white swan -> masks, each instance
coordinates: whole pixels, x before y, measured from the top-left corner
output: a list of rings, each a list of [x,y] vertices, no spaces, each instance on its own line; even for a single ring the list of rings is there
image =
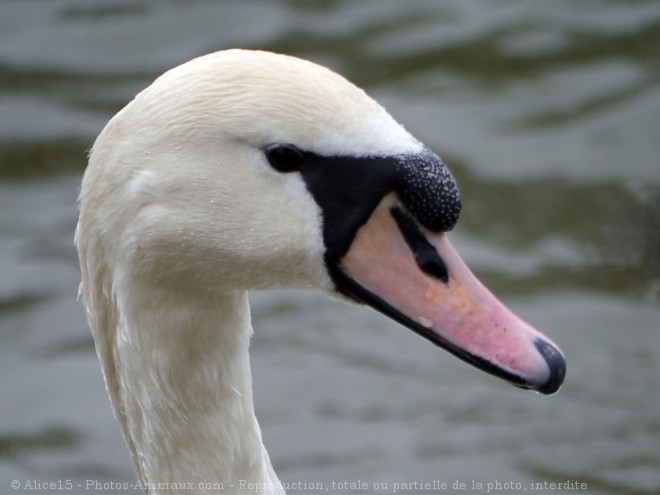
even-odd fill
[[[444,237],[457,220],[460,201],[453,179],[438,157],[413,138],[365,93],[331,71],[300,59],[263,52],[231,50],[203,56],[163,74],[110,121],[93,145],[80,193],[80,216],[76,234],[82,273],[82,293],[113,409],[129,448],[141,487],[151,494],[223,487],[227,493],[283,492],[263,446],[253,407],[248,347],[252,331],[246,290],[283,287],[323,290],[371,305],[463,359],[518,386],[552,394],[561,384],[565,370],[562,355],[546,338],[510,313],[473,277]]]

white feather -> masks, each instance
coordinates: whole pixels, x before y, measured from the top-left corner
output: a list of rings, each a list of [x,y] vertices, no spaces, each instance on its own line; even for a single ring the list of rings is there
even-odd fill
[[[324,267],[321,214],[299,175],[275,173],[267,164],[261,149],[273,142],[292,143],[321,154],[394,154],[419,151],[422,146],[361,90],[333,72],[308,62],[272,53],[231,50],[201,57],[163,74],[110,121],[93,146],[80,194],[80,217],[76,235],[82,271],[81,290],[112,405],[130,451],[140,481],[152,493],[174,493],[178,490],[159,490],[157,483],[222,483],[228,493],[239,491],[240,480],[264,487],[263,492],[282,492],[263,445],[253,408],[248,346],[252,332],[246,290],[283,287],[331,290],[331,283]]]

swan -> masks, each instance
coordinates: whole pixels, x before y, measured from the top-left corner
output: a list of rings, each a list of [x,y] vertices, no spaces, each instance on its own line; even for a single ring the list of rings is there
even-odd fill
[[[164,73],[113,117],[93,144],[79,194],[79,219],[75,236],[81,271],[80,290],[111,404],[134,464],[139,486],[148,494],[223,491],[227,493],[284,493],[284,488],[272,468],[254,412],[248,349],[252,331],[247,291],[258,289],[312,289],[375,308],[470,364],[520,387],[550,395],[560,387],[565,375],[564,355],[549,339],[509,311],[474,277],[446,238],[460,216],[460,196],[453,178],[441,159],[412,136],[366,93],[327,68],[294,57],[266,52],[234,49],[204,55]]]

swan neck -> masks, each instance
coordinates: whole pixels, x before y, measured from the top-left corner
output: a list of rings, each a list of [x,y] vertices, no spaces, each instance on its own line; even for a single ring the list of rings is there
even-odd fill
[[[97,344],[113,406],[133,458],[140,482],[147,493],[179,493],[194,485],[195,493],[216,492],[221,488],[224,493],[250,493],[246,486],[275,486],[279,484],[261,439],[261,433],[254,412],[248,348],[252,330],[246,292],[226,293],[209,300],[197,297],[183,301],[180,292],[175,295],[163,291],[132,287],[118,292],[125,298],[117,301],[118,319],[111,352],[103,352]]]

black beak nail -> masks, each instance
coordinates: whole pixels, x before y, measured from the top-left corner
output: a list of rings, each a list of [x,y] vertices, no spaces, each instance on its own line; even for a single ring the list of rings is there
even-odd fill
[[[550,372],[549,380],[537,390],[543,394],[552,394],[556,392],[562,384],[564,380],[566,372],[566,363],[563,356],[553,345],[546,341],[537,338],[534,342],[536,348],[543,357],[548,365]]]

